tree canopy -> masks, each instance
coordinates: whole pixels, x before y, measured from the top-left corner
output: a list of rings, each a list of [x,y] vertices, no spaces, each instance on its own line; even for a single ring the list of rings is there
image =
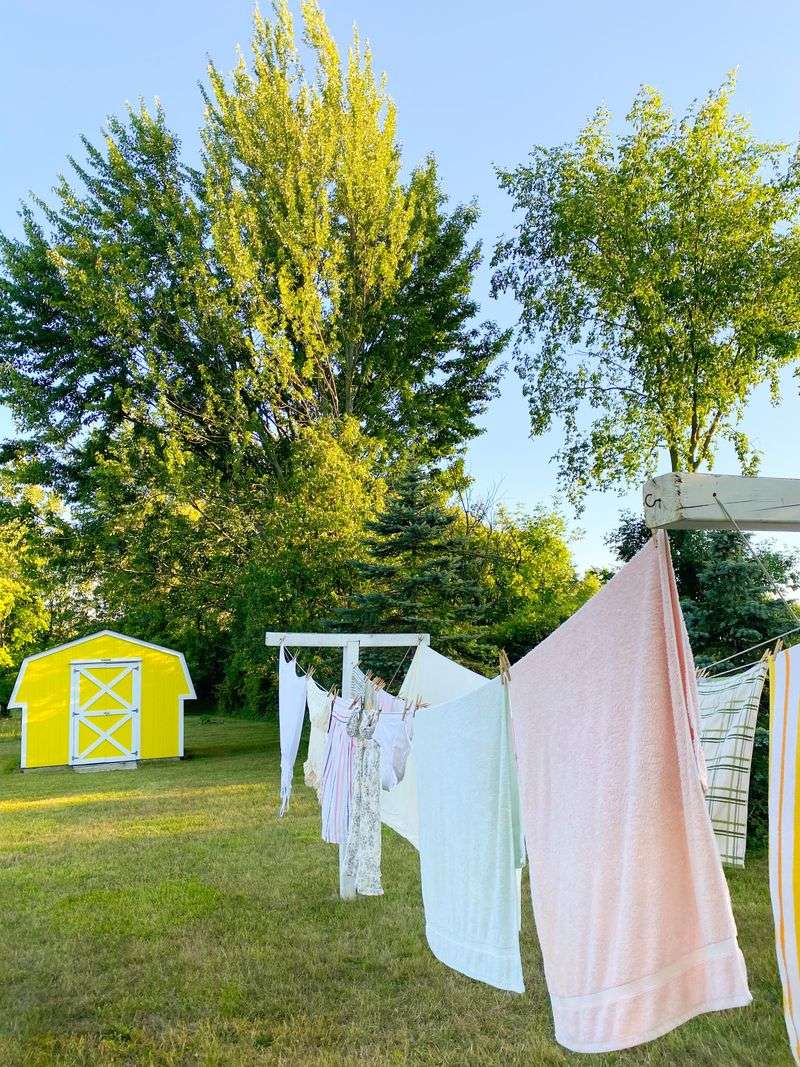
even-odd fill
[[[521,217],[514,236],[498,244],[494,257],[494,292],[513,292],[521,307],[516,339],[516,364],[528,399],[533,432],[540,435],[558,418],[565,428],[558,456],[561,480],[575,500],[589,487],[626,484],[654,471],[663,448],[674,471],[712,466],[720,440],[732,442],[744,472],[753,472],[758,458],[738,423],[754,387],[766,382],[777,399],[780,369],[797,358],[800,335],[800,261],[797,224],[800,204],[800,172],[796,150],[755,140],[745,119],[730,112],[733,77],[677,120],[654,89],[643,88],[634,101],[624,133],[614,135],[607,111],[600,109],[571,145],[534,148],[528,162],[498,175]]]
[[[433,159],[425,160],[403,181],[394,107],[356,34],[344,69],[319,8],[310,0],[302,5],[311,74],[301,60],[287,3],[279,0],[269,20],[256,15],[250,64],[243,55],[229,82],[211,65],[200,167],[188,165],[160,107],[131,109],[125,121],[109,119],[103,149],[84,139],[85,161],[72,160],[73,179],[60,178],[52,205],[37,199],[22,208],[23,237],[0,239],[0,401],[4,402],[69,499],[79,498],[86,474],[114,450],[123,431],[156,450],[166,464],[200,464],[203,478],[281,476],[297,434],[320,419],[356,416],[367,435],[385,443],[390,456],[415,447],[430,460],[448,456],[477,432],[476,419],[495,390],[497,370],[493,365],[507,338],[492,322],[480,324],[470,290],[481,250],[469,237],[478,215],[473,204],[448,211]]]
[[[365,524],[381,510],[387,471],[411,461],[445,469],[461,453],[495,391],[506,333],[481,319],[471,289],[481,261],[475,204],[449,206],[432,157],[414,163],[401,156],[394,105],[357,32],[343,60],[314,0],[302,3],[303,39],[298,40],[287,2],[276,0],[267,18],[256,12],[252,45],[229,76],[209,66],[199,159],[188,159],[161,106],[140,105],[108,121],[100,146],[88,139],[49,200],[35,197],[21,207],[21,235],[0,237],[0,401],[10,407],[20,435],[0,446],[0,466],[32,492],[57,493],[66,507],[45,541],[57,580],[47,586],[49,632],[65,638],[106,625],[185,650],[204,698],[251,711],[262,707],[271,676],[262,639],[265,628],[318,628],[361,589],[357,563],[366,557]],[[15,633],[13,658],[45,638],[21,578],[9,569],[0,610],[4,648]],[[22,561],[32,528],[3,526],[4,551]]]

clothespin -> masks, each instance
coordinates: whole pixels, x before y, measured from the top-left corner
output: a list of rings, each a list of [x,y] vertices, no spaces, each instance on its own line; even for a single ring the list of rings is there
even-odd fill
[[[313,664],[306,672],[307,679],[311,679],[314,675],[315,667]]]
[[[697,669],[696,674],[697,679],[705,679],[708,675],[708,667],[702,667]]]
[[[499,653],[499,667],[500,675],[504,684],[508,684],[510,681],[510,662],[504,649],[501,649]]]
[[[762,662],[769,660],[772,654],[772,650],[768,646],[764,651],[760,660]],[[777,646],[776,649],[777,651]]]
[[[777,656],[782,650],[784,646],[783,638],[779,638],[776,642],[776,644],[772,654],[773,656]]]

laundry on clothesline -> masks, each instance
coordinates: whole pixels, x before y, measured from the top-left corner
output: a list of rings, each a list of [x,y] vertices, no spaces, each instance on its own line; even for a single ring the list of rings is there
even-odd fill
[[[367,678],[365,673],[357,664],[353,666],[351,676],[351,692],[353,698],[363,699],[365,695],[365,690]]]
[[[800,1065],[800,944],[798,940],[797,910],[800,900],[796,889],[800,875],[800,843],[797,814],[800,807],[798,760],[800,729],[800,646],[796,645],[777,654],[770,662],[770,755],[769,778],[769,866],[770,890],[775,927],[777,961],[782,985],[785,1022],[794,1060]]]
[[[729,897],[704,796],[705,770],[699,735],[698,698],[692,656],[678,600],[666,534],[662,530],[580,610],[511,669],[511,695],[524,829],[530,864],[533,905],[558,1042],[576,1052],[613,1051],[650,1041],[700,1013],[745,1005],[751,1001]]]
[[[368,709],[360,704],[351,714],[346,730],[353,743],[350,812],[344,862],[346,872],[353,880],[356,894],[372,896],[382,895],[381,870],[380,771],[380,749],[374,735],[379,717],[377,709]]]
[[[374,696],[380,712],[375,731],[375,737],[380,749],[380,771],[381,785],[384,790],[393,790],[404,778],[413,735],[415,707],[399,696],[393,696],[380,688]]]
[[[279,815],[283,816],[287,810],[292,789],[293,771],[299,747],[306,704],[307,679],[305,674],[298,675],[296,658],[290,658],[284,646],[280,645],[278,656],[279,692],[279,726],[281,763],[280,806]]]
[[[767,662],[763,660],[749,669],[738,673],[698,679],[700,707],[700,734],[707,769],[708,787],[706,798],[721,860],[724,864],[743,867],[745,862],[749,788],[753,749],[758,711],[768,667]]]
[[[441,704],[467,693],[485,684],[487,679],[481,675],[464,667],[426,645],[419,645],[415,652],[397,695],[408,703],[420,702],[429,706]],[[419,817],[415,750],[419,742],[415,735],[411,739],[403,779],[390,791],[383,790],[381,794],[381,817],[383,822],[411,843],[415,848],[419,848]],[[446,760],[439,771],[444,774],[448,766]]]
[[[358,701],[336,697],[333,702],[321,778],[320,801],[322,812],[322,839],[330,843],[344,845],[347,839],[352,789],[352,768],[354,743],[346,728]]]
[[[515,763],[512,748],[508,688],[499,677],[448,703],[420,709],[417,715],[414,745],[419,816],[420,869],[427,939],[433,954],[445,964],[471,977],[517,993],[524,990],[519,943],[518,870],[524,864]]]
[[[305,784],[316,791],[319,799],[321,791],[321,780],[324,763],[326,744],[334,695],[321,687],[312,677],[307,677],[306,699],[310,723],[310,731],[307,758],[304,764],[304,778]]]

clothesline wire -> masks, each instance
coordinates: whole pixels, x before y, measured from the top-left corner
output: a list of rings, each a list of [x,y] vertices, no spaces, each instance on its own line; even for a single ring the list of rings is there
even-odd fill
[[[714,491],[713,497],[735,529],[740,538],[784,605],[788,614],[796,624],[800,620],[797,613],[786,598],[776,580],[766,567],[749,540],[744,534],[733,516],[725,505]]]
[[[408,646],[403,656],[389,681],[386,685],[386,690],[390,692],[390,688],[409,655],[412,646]]]
[[[386,690],[388,691],[406,661],[411,650],[412,646],[408,646],[403,656],[386,686]],[[302,673],[309,675],[310,669],[304,669],[299,663],[297,659],[297,652],[292,653],[291,649],[283,642],[282,646],[292,657],[295,661],[296,666],[299,667]]]
[[[800,631],[800,625],[775,636],[757,643],[721,659],[709,665],[705,665],[703,669],[709,670],[714,668],[748,653],[773,644],[777,641]],[[745,669],[736,667],[732,670]]]
[[[731,668],[711,674],[704,674],[702,678],[711,679],[715,679],[739,672],[743,672],[763,662],[763,657],[760,659],[751,661],[743,665],[737,665]]]
[[[788,614],[794,622],[798,623],[798,614],[786,598],[777,582],[753,547],[750,541],[744,534],[736,520],[715,491],[712,495],[715,501],[734,528],[740,539],[745,546],[783,604]],[[781,639],[800,631],[800,624],[780,634],[757,643],[747,648],[723,658],[703,668],[707,671],[748,653],[772,644]],[[745,665],[741,665],[707,676],[710,677],[719,677],[754,666],[760,661],[754,661]]]

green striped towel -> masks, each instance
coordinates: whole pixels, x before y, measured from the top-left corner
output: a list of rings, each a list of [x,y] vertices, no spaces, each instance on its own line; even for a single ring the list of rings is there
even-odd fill
[[[763,661],[748,670],[718,678],[702,678],[698,680],[701,742],[707,766],[709,787],[706,799],[722,863],[743,868],[745,860],[749,785],[753,747],[758,709],[768,667],[767,662]]]

